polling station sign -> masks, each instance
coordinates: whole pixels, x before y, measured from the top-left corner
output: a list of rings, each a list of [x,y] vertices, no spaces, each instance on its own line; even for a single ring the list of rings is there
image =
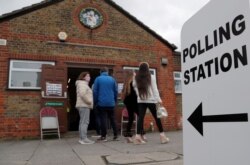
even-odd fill
[[[242,0],[238,1],[232,0],[212,0],[183,25],[181,35],[181,47],[183,98],[183,116],[184,124],[183,128],[184,138],[184,165],[233,165],[238,164],[245,165],[249,165],[250,159],[250,145],[249,141],[250,137],[250,125],[249,121],[250,105],[250,11],[249,0]]]

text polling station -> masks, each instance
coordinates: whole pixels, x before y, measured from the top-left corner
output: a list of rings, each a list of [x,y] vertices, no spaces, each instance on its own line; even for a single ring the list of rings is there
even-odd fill
[[[246,44],[242,44],[241,46],[233,47],[231,49],[227,49],[227,51],[217,55],[198,65],[190,67],[183,72],[184,79],[183,81],[185,85],[189,85],[190,83],[194,83],[199,81],[205,79],[222,74],[229,71],[238,69],[239,68],[248,65],[247,54],[248,53]],[[212,31],[208,34],[201,38],[196,42],[193,43],[189,46],[184,48],[182,52],[182,62],[183,64],[200,56],[209,56],[212,50],[225,44],[235,37],[240,37],[247,29],[245,17],[243,14],[240,14],[235,16],[232,20],[229,20],[222,25]]]

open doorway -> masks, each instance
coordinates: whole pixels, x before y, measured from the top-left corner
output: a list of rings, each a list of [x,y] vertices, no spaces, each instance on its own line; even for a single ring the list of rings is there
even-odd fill
[[[67,85],[68,91],[68,131],[78,131],[79,121],[80,118],[77,109],[75,108],[76,100],[76,90],[75,83],[80,73],[86,71],[90,73],[91,79],[89,86],[91,87],[94,82],[95,78],[100,75],[99,74],[100,69],[98,68],[68,68],[68,87]],[[95,118],[94,113],[92,110],[90,113],[90,121],[88,129],[91,130],[95,130]]]

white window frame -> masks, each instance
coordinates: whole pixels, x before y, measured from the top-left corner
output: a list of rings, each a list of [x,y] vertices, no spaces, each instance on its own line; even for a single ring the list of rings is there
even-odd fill
[[[123,70],[129,70],[138,71],[139,69],[139,67],[133,67],[125,66],[124,65]],[[156,81],[157,84],[156,73],[156,69],[150,68],[149,68],[151,75],[153,75]],[[150,112],[148,108],[146,112],[148,114]]]
[[[180,90],[177,90],[176,87],[176,83],[175,86],[175,93],[182,93],[182,85],[181,80],[182,82],[182,76],[180,71],[175,71],[173,72],[174,82],[176,81],[180,81],[180,86],[181,84]],[[176,74],[179,74],[179,77],[176,77]]]
[[[123,70],[131,70],[138,71],[139,69],[139,67],[133,67],[125,66],[124,65]],[[151,73],[154,77],[157,82],[156,75],[156,69],[150,68],[149,69]]]
[[[13,65],[14,62],[27,63],[33,63],[46,64],[55,65],[55,62],[45,61],[40,61],[24,60],[10,60],[9,73],[8,88],[11,89],[41,89],[41,87],[27,87],[19,86],[21,87],[15,86],[11,86],[12,77],[12,73],[13,71],[32,72],[42,72],[42,69],[40,68],[35,69],[29,68],[14,68]]]

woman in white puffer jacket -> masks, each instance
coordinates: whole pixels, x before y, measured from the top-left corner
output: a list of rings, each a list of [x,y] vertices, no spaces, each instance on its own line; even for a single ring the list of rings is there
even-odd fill
[[[77,98],[75,107],[78,109],[80,117],[79,128],[79,132],[80,138],[79,143],[82,144],[92,144],[95,142],[87,138],[87,131],[89,123],[90,113],[90,109],[94,108],[93,107],[93,94],[91,89],[88,84],[89,84],[90,80],[90,76],[89,72],[82,72],[79,76],[76,82],[76,92]]]

